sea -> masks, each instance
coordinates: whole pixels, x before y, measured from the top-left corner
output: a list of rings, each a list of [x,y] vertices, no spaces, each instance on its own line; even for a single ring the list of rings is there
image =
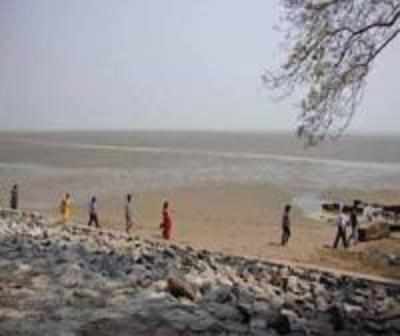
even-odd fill
[[[364,190],[396,190],[400,188],[400,135],[347,135],[335,141],[327,141],[315,147],[305,147],[303,142],[291,133],[278,132],[171,131],[69,131],[47,132],[0,132],[0,185],[4,192],[12,183],[25,183],[35,189],[41,182],[54,196],[62,184],[82,191],[82,198],[87,196],[84,192],[89,187],[96,188],[98,193],[105,193],[128,186],[138,191],[143,191],[210,184],[234,183],[239,184],[272,184],[297,195],[300,202],[307,203],[307,197],[312,198],[324,190],[342,188]]]

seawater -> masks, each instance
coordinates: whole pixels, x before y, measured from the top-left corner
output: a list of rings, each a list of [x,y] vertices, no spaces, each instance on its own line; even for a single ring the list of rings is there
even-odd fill
[[[353,188],[369,190],[380,189],[398,189],[400,185],[400,136],[346,136],[336,142],[327,142],[318,147],[306,149],[296,137],[285,133],[232,132],[112,131],[99,131],[85,132],[70,132],[0,133],[0,177],[3,181],[21,178],[54,176],[73,181],[82,180],[83,189],[89,184],[97,187],[105,192],[124,185],[134,186],[135,190],[144,190],[213,183],[253,183],[258,184],[271,183],[298,194],[315,193],[331,188]]]

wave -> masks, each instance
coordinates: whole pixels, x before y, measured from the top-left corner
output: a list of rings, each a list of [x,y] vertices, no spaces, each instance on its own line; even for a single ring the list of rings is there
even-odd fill
[[[81,144],[61,143],[35,142],[31,142],[32,144],[45,146],[91,150],[119,151],[128,152],[153,153],[163,154],[196,155],[211,157],[233,159],[262,160],[270,160],[278,162],[303,163],[308,164],[333,166],[346,168],[375,169],[389,171],[400,171],[400,163],[390,163],[342,160],[336,159],[318,158],[303,156],[288,155],[270,154],[266,153],[244,152],[216,151],[162,147],[138,146],[112,145]]]

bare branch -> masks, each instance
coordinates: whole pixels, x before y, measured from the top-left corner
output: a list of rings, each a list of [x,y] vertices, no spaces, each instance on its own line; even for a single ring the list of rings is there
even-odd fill
[[[284,15],[281,27],[287,42],[287,60],[278,71],[266,71],[262,80],[271,89],[289,95],[301,93],[302,97],[300,106],[298,134],[312,144],[327,137],[336,137],[344,132],[348,126],[361,100],[368,76],[375,60],[383,51],[400,33],[400,0],[281,0]]]

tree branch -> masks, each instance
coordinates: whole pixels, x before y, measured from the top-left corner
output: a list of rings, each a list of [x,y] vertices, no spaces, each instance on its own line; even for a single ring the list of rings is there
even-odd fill
[[[360,0],[281,0],[285,13],[282,31],[286,32],[286,37],[289,53],[286,61],[281,69],[273,72],[267,71],[263,77],[264,82],[271,89],[295,94],[299,92],[302,96],[299,117],[299,135],[313,143],[328,136],[335,137],[347,128],[361,99],[368,75],[375,60],[400,33],[400,0]]]

